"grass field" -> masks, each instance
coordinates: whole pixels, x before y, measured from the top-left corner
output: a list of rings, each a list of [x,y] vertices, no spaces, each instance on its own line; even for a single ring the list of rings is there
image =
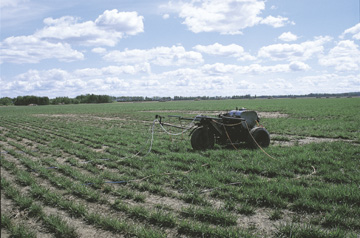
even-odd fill
[[[274,99],[201,101],[97,104],[26,107],[0,107],[1,193],[1,237],[243,237],[360,237],[360,98],[324,98],[320,99]],[[172,114],[193,117],[198,114],[216,115],[236,107],[243,107],[255,110],[262,116],[261,123],[270,132],[272,141],[266,151],[271,157],[259,150],[215,146],[214,150],[194,151],[191,147],[188,133],[177,136],[167,135],[157,123],[152,127],[156,113],[165,116]],[[180,125],[179,121],[170,118],[166,121]],[[180,133],[177,128],[168,128],[173,133]],[[152,141],[152,150],[148,153]]]

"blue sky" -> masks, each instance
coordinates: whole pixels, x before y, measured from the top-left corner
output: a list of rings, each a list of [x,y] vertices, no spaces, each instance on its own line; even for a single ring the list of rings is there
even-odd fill
[[[195,96],[269,95],[349,92],[360,91],[360,0],[266,0],[171,0],[101,0],[53,1],[37,0],[1,0],[0,83],[0,97],[26,95],[47,96],[51,98],[62,96],[74,97],[81,94],[91,93],[118,96]]]

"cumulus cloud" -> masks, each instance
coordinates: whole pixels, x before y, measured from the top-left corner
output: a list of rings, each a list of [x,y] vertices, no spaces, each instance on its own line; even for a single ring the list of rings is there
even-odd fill
[[[341,38],[343,39],[347,34],[352,34],[352,38],[358,40],[360,40],[360,23],[359,23],[354,26],[350,28],[345,30],[340,37]]]
[[[29,70],[28,72],[18,75],[10,82],[5,83],[9,91],[13,91],[17,92],[21,95],[25,95],[29,92],[35,92],[39,95],[43,95],[43,93],[49,93],[57,88],[61,88],[61,90],[66,90],[63,85],[67,78],[72,77],[69,73],[63,70],[59,69],[52,69],[44,71],[34,70]],[[74,89],[78,89],[73,87],[74,85],[71,85]]]
[[[315,87],[319,93],[332,93],[347,92],[351,92],[355,89],[359,87],[360,81],[360,74],[353,74],[345,75],[333,73],[326,73],[324,74],[307,76],[296,79],[302,85],[307,85],[307,87],[303,86],[304,93],[313,93]]]
[[[80,52],[76,50],[72,49],[70,45],[66,43],[53,43],[45,41],[33,36],[21,36],[17,37],[11,37],[7,38],[2,42],[0,44],[0,54],[2,55],[0,63],[6,62],[15,63],[37,63],[41,61],[41,60],[54,58],[63,61],[67,62],[84,59],[84,55]]]
[[[317,37],[312,41],[308,41],[298,44],[276,44],[265,46],[260,49],[258,53],[258,57],[267,58],[274,60],[298,61],[307,60],[313,56],[317,54],[321,54],[324,50],[324,44],[328,42],[333,38],[327,36],[325,37]]]
[[[276,88],[276,90],[280,90],[284,92],[288,92],[292,90],[294,87],[293,83],[289,82],[290,81],[282,78],[276,78],[274,79],[270,79],[269,82],[265,83],[264,86],[265,87],[271,90],[275,90],[273,89]]]
[[[279,39],[286,42],[296,41],[298,37],[296,37],[298,36],[290,32],[285,32],[281,34],[278,38]]]
[[[108,76],[114,76],[118,75],[127,74],[134,75],[138,73],[149,73],[151,72],[150,67],[147,63],[142,65],[130,65],[114,66],[110,66],[99,68],[87,68],[79,69],[74,71],[74,75],[78,77],[86,78],[90,78]]]
[[[338,43],[335,47],[330,50],[328,54],[324,56],[319,59],[319,63],[324,66],[334,67],[338,71],[352,71],[352,70],[356,71],[360,70],[360,54],[359,45],[358,45],[353,41],[349,40],[339,41]]]
[[[307,64],[303,63],[305,62],[293,61],[295,62],[291,62],[289,65],[289,69],[291,69],[293,71],[306,71],[310,69],[311,67]]]
[[[255,94],[259,95],[286,94],[293,94],[295,88],[297,93],[312,93],[315,87],[323,92],[351,91],[360,84],[360,74],[347,75],[327,74],[295,78],[293,73],[289,79],[285,74],[308,68],[303,62],[292,62],[288,64],[280,64],[272,66],[266,66],[258,64],[252,64],[247,66],[229,65],[220,63],[209,65],[205,65],[195,68],[180,68],[170,71],[149,74],[144,70],[147,66],[113,66],[98,68],[86,68],[73,71],[68,71],[59,69],[43,70],[31,70],[15,77],[10,81],[0,80],[4,95],[14,96],[19,95],[34,94],[52,97],[63,95],[73,97],[77,95],[86,93],[105,94],[118,96],[125,95],[169,96],[180,95],[214,95],[232,95]],[[258,80],[258,76],[267,78],[265,80]],[[273,73],[281,73],[284,78]]]
[[[243,61],[248,60],[255,60],[256,58],[248,53],[245,52],[243,47],[239,45],[233,44],[228,45],[224,45],[217,43],[216,43],[212,45],[203,46],[205,45],[197,45],[193,48],[198,51],[202,53],[205,53],[211,55],[229,57],[233,57]]]
[[[249,27],[252,27],[258,24],[266,24],[275,27],[280,27],[289,23],[289,19],[279,16],[276,17],[270,16],[263,18],[260,15],[265,8],[265,2],[258,0],[194,0],[186,2],[181,2],[178,4],[174,4],[170,2],[168,7],[179,13],[179,17],[184,19],[183,23],[192,31],[196,33],[203,32],[218,32],[222,34],[242,34],[242,30]]]
[[[292,62],[289,64],[280,64],[269,66],[265,66],[257,64],[253,64],[248,66],[243,66],[241,72],[244,74],[249,73],[258,74],[277,73],[285,73],[295,71],[305,71],[311,68],[310,67],[310,66],[304,63],[300,62]]]
[[[215,75],[238,74],[257,74],[280,73],[286,73],[296,71],[306,71],[310,69],[310,66],[302,62],[292,62],[288,64],[279,64],[270,66],[266,66],[258,64],[253,64],[245,66],[234,65],[219,63],[211,64],[207,64],[201,67],[202,71],[208,73],[206,74]]]
[[[34,34],[38,38],[50,40],[58,40],[85,45],[94,45],[99,46],[103,45],[108,46],[115,46],[121,38],[122,38],[126,35],[134,35],[144,31],[143,18],[142,16],[138,16],[137,12],[119,12],[115,9],[111,11],[107,10],[94,21],[89,21],[81,22],[80,19],[72,16],[65,16],[56,19],[50,18],[44,19],[45,27]]]
[[[269,25],[275,28],[283,27],[284,26],[288,24],[295,24],[294,22],[290,22],[288,18],[280,16],[275,17],[273,16],[269,16],[263,19],[262,19],[260,23],[263,24]]]
[[[193,51],[186,51],[183,46],[173,46],[171,47],[158,47],[150,49],[144,50],[137,49],[131,50],[127,49],[123,51],[112,51],[105,55],[104,59],[108,61],[115,62],[121,64],[136,64],[146,62],[157,65],[164,66],[173,66],[190,65],[202,63],[203,61],[202,55],[200,53]]]
[[[231,87],[233,87],[233,80],[231,76],[225,75],[211,75],[204,71],[199,68],[197,69],[184,68],[166,72],[160,74],[154,75],[152,77],[160,80],[164,80],[167,82],[165,84],[167,93],[175,95],[183,94],[184,93],[192,95],[197,94],[201,92],[202,95],[212,95],[215,91]]]
[[[40,70],[30,70],[16,76],[10,81],[1,81],[4,93],[11,92],[15,92],[21,95],[27,95],[29,92],[38,95],[56,96],[60,95],[75,96],[84,93],[92,93],[118,95],[124,94],[128,91],[130,86],[134,86],[127,78],[134,75],[149,74],[149,65],[143,64],[145,65],[126,66],[110,66],[99,68],[85,68],[72,71],[68,71],[60,69]]]
[[[135,35],[144,31],[143,18],[142,16],[138,16],[138,12],[118,12],[117,8],[112,10],[107,10],[95,20],[95,24],[100,27],[103,27],[110,30],[113,30],[131,35]]]
[[[111,11],[107,10],[94,21],[82,21],[78,18],[71,16],[65,16],[58,18],[44,18],[45,27],[28,36],[15,36],[4,39],[0,44],[2,58],[1,63],[5,62],[18,63],[37,63],[42,60],[53,58],[63,61],[71,61],[84,59],[84,54],[71,48],[72,44],[83,46],[115,46],[125,35],[134,35],[143,32],[143,17],[134,12],[119,12],[115,9]],[[96,48],[92,51],[99,53],[104,50]]]
[[[93,48],[91,51],[94,53],[101,54],[106,53],[107,50],[105,48],[99,47],[95,47],[97,48]]]

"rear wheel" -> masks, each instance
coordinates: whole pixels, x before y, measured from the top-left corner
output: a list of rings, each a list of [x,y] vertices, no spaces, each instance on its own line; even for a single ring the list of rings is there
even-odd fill
[[[248,142],[251,148],[257,149],[259,144],[260,147],[268,147],[270,143],[270,137],[269,133],[265,128],[259,127],[254,127],[250,132],[249,139],[248,137]]]
[[[209,132],[209,129],[204,127],[199,127],[192,133],[191,142],[192,148],[195,150],[201,150],[212,149],[214,146],[214,142],[215,142],[213,134]]]

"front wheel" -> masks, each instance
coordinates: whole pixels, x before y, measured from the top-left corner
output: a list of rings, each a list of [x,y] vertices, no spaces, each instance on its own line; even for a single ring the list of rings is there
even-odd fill
[[[248,142],[251,148],[256,149],[259,147],[257,146],[264,147],[268,147],[270,143],[270,135],[268,131],[264,128],[260,127],[253,127],[255,128],[251,129],[250,134],[248,138]]]
[[[209,132],[209,129],[204,127],[199,127],[192,133],[191,140],[191,144],[193,149],[196,150],[201,150],[212,149],[214,146],[214,142],[215,142],[213,134]]]

